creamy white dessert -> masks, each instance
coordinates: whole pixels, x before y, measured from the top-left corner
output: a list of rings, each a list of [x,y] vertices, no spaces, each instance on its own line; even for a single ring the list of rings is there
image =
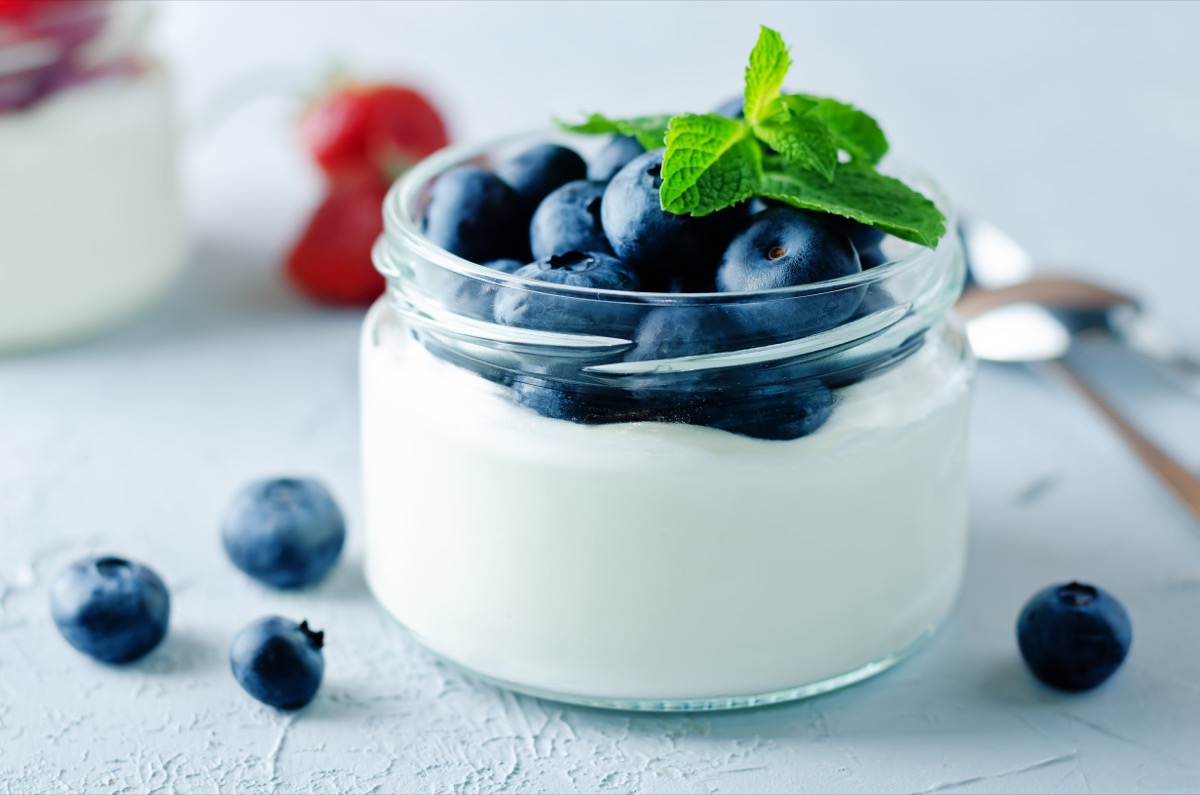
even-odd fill
[[[483,675],[517,687],[598,702],[734,700],[810,687],[811,692],[876,672],[933,629],[951,608],[962,576],[967,524],[965,449],[970,373],[961,351],[935,329],[922,349],[892,370],[838,392],[832,416],[815,434],[791,441],[766,441],[684,424],[638,423],[592,426],[543,417],[508,400],[500,387],[431,355],[415,342],[381,302],[367,319],[362,345],[362,410],[369,583],[382,604],[434,651]]]
[[[184,261],[186,249],[184,226],[176,187],[174,130],[171,122],[168,78],[160,65],[149,65],[134,74],[115,74],[60,91],[25,110],[0,115],[0,312],[0,351],[67,340],[113,323],[146,304],[172,282]]]

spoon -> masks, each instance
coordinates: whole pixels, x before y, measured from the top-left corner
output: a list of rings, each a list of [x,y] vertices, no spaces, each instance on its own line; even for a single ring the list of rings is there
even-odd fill
[[[986,344],[991,344],[997,359],[1005,361],[1022,361],[1039,339],[1046,345],[1046,353],[1031,357],[1036,360],[1055,358],[1054,351],[1061,343],[1061,336],[1087,332],[1102,332],[1142,357],[1176,385],[1196,397],[1200,397],[1200,363],[1186,354],[1159,323],[1144,311],[1136,298],[1083,280],[1068,278],[1033,278],[1033,262],[1016,241],[986,221],[972,220],[959,223],[959,232],[968,258],[968,289],[959,310],[968,305],[975,314],[987,308],[1011,304],[1020,305],[989,319]],[[1008,335],[1015,338],[1002,348],[993,347]],[[1039,305],[1043,311],[1032,310],[1022,304]]]
[[[967,291],[956,307],[966,322],[968,335],[976,354],[980,359],[1004,362],[1045,362],[1057,371],[1106,418],[1144,463],[1176,496],[1196,519],[1200,521],[1200,479],[1141,433],[1064,358],[1071,347],[1074,334],[1063,321],[1045,307],[1063,305],[1067,313],[1117,304],[1118,294],[1098,286],[1072,280],[1041,279],[1001,288],[976,287]],[[969,267],[987,266],[988,247],[966,247]]]

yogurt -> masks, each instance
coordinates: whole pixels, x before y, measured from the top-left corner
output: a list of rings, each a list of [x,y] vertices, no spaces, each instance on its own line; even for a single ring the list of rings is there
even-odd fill
[[[813,435],[791,441],[764,441],[691,424],[639,423],[591,426],[545,418],[506,399],[503,388],[428,354],[381,302],[367,319],[362,345],[362,406],[368,581],[381,603],[436,653],[503,684],[544,695],[612,706],[736,706],[819,692],[880,671],[933,629],[951,608],[962,578],[967,522],[965,451],[970,372],[953,337],[932,332],[922,349],[892,370],[839,391],[831,419]]]
[[[58,92],[28,110],[0,115],[0,351],[59,342],[107,326],[146,304],[172,282],[184,262],[186,250],[184,228],[176,187],[175,162],[167,76],[161,66],[151,64],[132,74],[115,74]]]

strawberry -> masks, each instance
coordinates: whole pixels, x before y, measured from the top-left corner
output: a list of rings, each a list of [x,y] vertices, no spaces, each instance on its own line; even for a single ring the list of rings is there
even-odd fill
[[[32,16],[37,6],[42,3],[42,0],[0,0],[0,24],[5,20],[20,21]]]
[[[311,218],[289,255],[286,266],[286,275],[299,289],[313,299],[322,303],[367,306],[384,291],[385,281],[372,265],[371,249],[383,229],[382,206],[388,187],[387,181],[377,175],[357,174],[331,183],[328,193]]]
[[[326,175],[332,180],[366,172],[386,175],[390,177],[447,144],[448,140],[444,124],[438,112],[426,98],[412,88],[396,85],[377,85],[348,83],[337,86],[310,106],[301,119],[300,130],[302,140]]]

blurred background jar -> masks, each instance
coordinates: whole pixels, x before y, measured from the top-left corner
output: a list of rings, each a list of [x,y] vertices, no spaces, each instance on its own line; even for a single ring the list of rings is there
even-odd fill
[[[141,34],[148,20],[145,5],[104,0],[0,0],[0,353],[74,340],[112,325],[147,305],[172,283],[185,262],[187,244],[176,179],[177,141],[172,117],[170,79],[163,64],[141,52]]]

